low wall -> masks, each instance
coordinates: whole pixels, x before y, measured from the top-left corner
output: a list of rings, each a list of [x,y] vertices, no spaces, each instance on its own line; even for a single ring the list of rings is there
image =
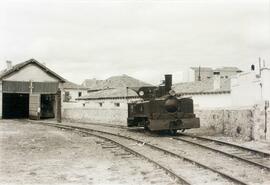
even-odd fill
[[[127,109],[109,108],[102,108],[104,109],[98,108],[65,108],[63,111],[63,118],[66,119],[79,121],[83,122],[96,123],[105,123],[121,125],[126,125],[127,119]]]
[[[201,128],[196,130],[203,132],[205,130],[205,133],[222,134],[235,137],[240,137],[246,140],[264,140],[266,139],[270,141],[270,110],[268,110],[267,122],[265,122],[265,112],[263,106],[255,106],[251,108],[241,109],[217,109],[213,110],[207,109],[199,109],[195,110],[195,114],[200,118]],[[126,125],[127,113],[126,107],[114,108],[105,108],[76,107],[72,108],[68,107],[63,109],[63,118],[66,119],[94,123],[104,123],[120,125]],[[266,124],[268,132],[265,134],[265,128]]]
[[[196,115],[200,118],[201,126],[200,130],[205,130],[211,133],[219,134],[223,134],[234,137],[240,137],[246,140],[270,140],[270,110],[266,111],[267,117],[265,114],[264,106],[257,105],[251,108],[241,109],[224,109],[216,110],[198,109],[195,111]],[[267,132],[265,132],[265,127],[267,127]],[[268,119],[265,122],[265,116]]]

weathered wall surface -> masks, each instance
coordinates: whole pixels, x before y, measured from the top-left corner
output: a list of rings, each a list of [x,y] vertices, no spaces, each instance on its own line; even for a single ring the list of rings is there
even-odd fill
[[[264,105],[257,105],[254,110],[253,112],[254,116],[254,122],[252,135],[253,139],[258,140],[265,140],[265,139],[270,141],[270,125],[269,127],[270,121],[270,111],[269,107],[267,111],[265,111]]]
[[[246,140],[264,140],[266,139],[270,141],[270,110],[267,111],[265,116],[265,110],[263,105],[258,105],[251,108],[241,109],[224,109],[216,110],[198,109],[195,111],[196,115],[200,118],[201,122],[201,129],[208,130],[217,133],[222,133],[229,136],[236,137],[240,137]],[[265,128],[267,128],[267,132],[265,132]],[[264,121],[266,117],[267,121]]]
[[[223,120],[224,115],[224,111],[223,110],[219,110],[203,109],[195,109],[195,112],[196,116],[200,118],[200,124],[203,129],[210,129],[212,132],[217,133],[222,133],[224,129]]]
[[[247,109],[248,110],[224,110],[223,125],[224,130],[223,131],[224,134],[227,135],[235,137],[242,137],[243,139],[250,140],[252,139],[252,131],[253,119],[253,115],[252,111]]]
[[[92,123],[104,123],[120,125],[126,125],[127,115],[127,111],[126,109],[108,108],[103,109],[97,108],[65,108],[63,112],[63,118],[66,119]]]

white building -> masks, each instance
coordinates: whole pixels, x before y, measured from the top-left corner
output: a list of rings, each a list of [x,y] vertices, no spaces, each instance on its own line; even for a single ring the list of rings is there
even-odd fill
[[[85,96],[78,98],[79,101],[72,103],[63,103],[63,116],[65,119],[69,119],[78,121],[98,123],[110,123],[121,124],[125,125],[127,117],[127,106],[128,102],[136,101],[139,100],[137,93],[130,89],[124,88],[119,88],[115,89],[108,89],[89,93]]]
[[[75,102],[77,98],[79,98],[83,96],[87,95],[88,89],[89,88],[79,85],[78,85],[69,81],[68,81],[63,84],[64,100],[64,102]]]
[[[230,79],[226,79],[222,78],[222,80],[219,75],[214,75],[214,77],[210,79],[207,79],[202,81],[198,81],[179,83],[173,85],[172,89],[174,89],[178,96],[187,97],[191,97],[193,100],[195,108],[215,108],[230,107],[231,105],[230,84]]]
[[[206,67],[191,67],[189,71],[189,81],[202,81],[214,78],[215,75],[219,75],[221,79],[228,79],[235,75],[240,73],[242,72],[239,68],[235,67],[223,67],[212,69],[214,68]]]
[[[256,104],[262,104],[266,101],[270,101],[270,69],[268,68],[263,68],[261,71],[261,75],[260,75],[254,71],[242,73],[239,74],[233,78],[232,79],[231,88],[231,92],[232,106],[252,106]]]
[[[61,109],[60,111],[61,104],[61,90],[62,84],[66,81],[64,79],[39,62],[33,59],[28,60],[28,61],[12,66],[12,64],[9,60],[7,63],[7,68],[0,72],[0,118],[28,118],[32,119],[49,118],[53,118],[57,116],[61,117]]]

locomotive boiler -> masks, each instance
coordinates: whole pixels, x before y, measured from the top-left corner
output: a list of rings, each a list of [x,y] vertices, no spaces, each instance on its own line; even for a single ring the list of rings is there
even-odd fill
[[[185,129],[198,128],[200,127],[200,121],[194,113],[193,102],[192,98],[185,98],[177,97],[175,91],[171,90],[172,82],[172,75],[165,75],[165,79],[164,84],[157,87],[155,86],[132,88],[137,94],[142,99],[132,103],[128,103],[128,110],[127,127],[143,127],[147,130],[154,131],[169,131],[170,134],[175,135],[178,129],[184,131]]]

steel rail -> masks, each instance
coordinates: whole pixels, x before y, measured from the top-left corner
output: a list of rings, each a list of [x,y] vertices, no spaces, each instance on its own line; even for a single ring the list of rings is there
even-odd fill
[[[185,139],[177,137],[173,137],[173,139],[178,140],[189,143],[190,144],[194,145],[210,150],[224,155],[232,158],[236,158],[237,159],[245,162],[256,166],[262,169],[264,169],[270,171],[270,167],[260,163],[246,159],[240,156],[235,155],[224,151],[213,148],[196,142],[194,141],[192,141]]]
[[[238,184],[244,185],[248,185],[248,183],[238,179],[230,175],[223,172],[221,172],[213,168],[199,162],[172,152],[154,145],[149,144],[139,140],[126,136],[112,133],[98,130],[87,128],[80,127],[67,125],[61,124],[48,123],[41,121],[33,123],[43,123],[56,127],[63,127],[63,126],[74,129],[83,129],[87,131],[100,133],[114,136],[123,138],[129,140],[135,141],[135,142],[143,144],[153,149],[157,150],[183,160],[196,165],[203,168],[211,171],[218,174],[224,178]]]
[[[199,136],[197,136],[193,134],[191,135],[192,134],[187,134],[181,133],[180,135],[196,138],[202,140],[214,142],[218,144],[222,144],[231,146],[237,148],[248,151],[249,152],[256,153],[254,154],[260,155],[264,157],[270,157],[270,153],[266,153],[266,152],[254,149],[253,149],[239,145],[228,142],[215,139]]]
[[[108,138],[104,136],[98,135],[90,132],[94,132],[85,128],[70,126],[57,124],[45,123],[48,125],[59,128],[69,130],[71,130],[86,134],[108,141],[117,145],[136,156],[143,158],[151,163],[152,163],[158,167],[159,168],[163,170],[170,176],[175,179],[182,184],[191,185],[192,185],[189,181],[179,175],[178,175],[171,170],[167,168],[155,161],[144,155],[139,153],[124,145],[112,139]],[[116,134],[115,136],[117,136]]]

